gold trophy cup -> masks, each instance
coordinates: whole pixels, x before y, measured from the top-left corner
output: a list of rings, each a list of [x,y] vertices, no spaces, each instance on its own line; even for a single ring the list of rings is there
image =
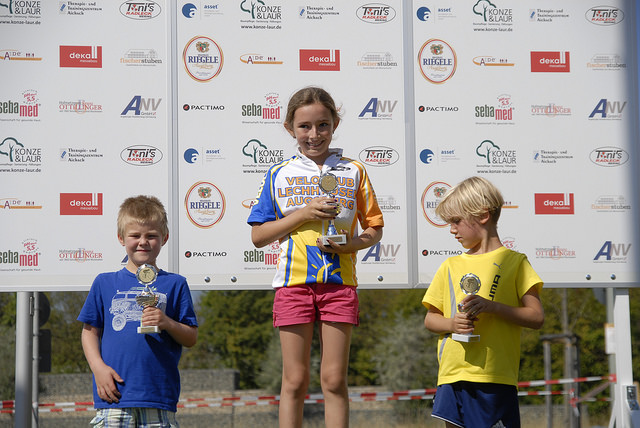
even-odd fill
[[[460,282],[460,286],[465,295],[473,295],[477,294],[480,288],[481,284],[479,277],[472,273],[468,273],[462,277]],[[452,339],[462,342],[476,342],[480,340],[480,335],[474,334],[464,334],[452,333]],[[463,310],[460,304],[458,304],[458,309],[462,312]]]
[[[153,265],[143,264],[137,269],[136,276],[139,283],[145,286],[145,288],[141,293],[136,296],[136,303],[144,308],[157,305],[159,299],[157,295],[151,290],[150,286],[157,278],[158,271]],[[159,326],[143,326],[141,320],[141,325],[136,329],[139,334],[159,333],[160,331]]]
[[[338,181],[335,175],[328,172],[321,175],[318,183],[320,188],[327,196],[332,197],[338,186]],[[329,222],[327,229],[327,233],[321,237],[323,245],[329,245],[328,240],[340,245],[346,244],[347,239],[345,234],[339,234],[336,229],[333,218]],[[340,210],[340,206],[338,203],[338,213]]]

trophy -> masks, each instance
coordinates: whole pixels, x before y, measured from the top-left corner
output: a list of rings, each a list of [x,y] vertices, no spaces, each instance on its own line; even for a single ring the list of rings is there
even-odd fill
[[[328,196],[332,197],[338,186],[338,182],[336,176],[328,172],[326,172],[320,176],[319,183],[318,183],[321,190]],[[347,240],[345,234],[338,234],[333,219],[330,219],[327,229],[327,234],[321,237],[323,245],[329,245],[328,239],[339,245],[346,244]],[[340,206],[338,203],[337,208],[337,212],[340,213]]]
[[[156,306],[159,300],[158,296],[153,292],[149,286],[156,280],[158,272],[154,266],[146,264],[143,264],[137,269],[136,276],[140,284],[144,285],[145,289],[139,294],[135,298],[137,304],[143,307],[143,309],[150,306]],[[143,326],[141,319],[141,324],[137,329],[138,334],[159,333],[160,331],[159,326]]]
[[[460,286],[465,295],[475,295],[479,290],[481,285],[481,281],[476,275],[472,273],[468,273],[462,277],[460,282]],[[457,341],[464,342],[475,342],[480,340],[480,335],[474,334],[463,334],[453,333],[452,338]],[[463,308],[459,302],[458,307],[459,311],[463,312]]]

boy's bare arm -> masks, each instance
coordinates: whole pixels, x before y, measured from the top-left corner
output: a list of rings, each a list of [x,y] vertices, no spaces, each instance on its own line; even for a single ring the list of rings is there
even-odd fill
[[[194,346],[197,340],[197,327],[186,325],[174,320],[166,315],[161,309],[154,307],[148,307],[143,310],[142,321],[142,325],[156,325],[162,330],[167,331],[172,338],[181,345],[186,347],[190,347]]]
[[[85,324],[84,324],[81,336],[81,341],[84,353],[88,363],[94,375],[98,396],[109,403],[118,402],[121,395],[118,390],[116,383],[122,383],[123,379],[109,366],[104,363],[100,351],[100,343],[101,329]]]
[[[473,332],[473,320],[464,313],[456,313],[453,318],[445,318],[442,312],[438,309],[432,306],[430,306],[424,321],[425,327],[434,333],[441,334],[452,333],[465,334],[469,334]]]

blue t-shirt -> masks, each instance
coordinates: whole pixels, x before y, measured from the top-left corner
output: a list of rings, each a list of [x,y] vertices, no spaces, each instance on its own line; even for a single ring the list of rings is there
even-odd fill
[[[103,361],[117,372],[125,383],[117,384],[121,397],[118,403],[107,403],[98,396],[94,377],[93,388],[95,408],[157,408],[175,412],[180,393],[180,381],[178,364],[183,348],[165,330],[158,334],[137,334],[143,308],[136,303],[135,298],[144,288],[137,280],[134,274],[124,268],[120,271],[99,274],[95,279],[78,318],[82,322],[103,330],[100,347]],[[197,326],[190,290],[184,277],[160,270],[157,279],[150,287],[159,297],[157,306],[164,311],[166,315],[178,322],[191,326]]]

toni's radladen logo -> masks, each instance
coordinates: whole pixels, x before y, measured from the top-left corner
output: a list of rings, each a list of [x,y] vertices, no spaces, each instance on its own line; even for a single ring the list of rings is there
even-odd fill
[[[187,192],[185,198],[185,207],[188,218],[194,225],[200,228],[211,228],[221,220],[225,212],[226,205],[224,195],[220,189],[212,183],[204,181],[200,181],[191,186]]]
[[[185,68],[190,77],[199,82],[207,82],[219,75],[222,69],[224,60],[223,53],[219,45],[213,40],[204,36],[196,36],[187,43],[183,51],[183,60]]]
[[[423,44],[418,54],[418,61],[421,73],[424,78],[431,83],[440,84],[445,82],[453,76],[457,67],[457,58],[454,49],[445,41],[438,39],[430,39]]]
[[[159,149],[155,147],[147,145],[136,145],[125,148],[121,153],[120,156],[123,161],[128,164],[138,166],[147,166],[156,164],[162,159],[163,155]]]
[[[585,14],[586,19],[593,24],[604,26],[609,26],[617,24],[621,22],[624,18],[624,14],[622,10],[616,7],[608,6],[596,6],[598,7],[593,7],[587,10]]]
[[[127,1],[121,4],[120,9],[122,15],[128,18],[136,20],[148,20],[157,17],[162,12],[159,4],[150,0],[135,0],[133,1]]]
[[[439,227],[446,227],[447,223],[435,214],[435,210],[438,205],[446,193],[451,187],[448,183],[442,182],[431,182],[425,189],[422,194],[421,203],[425,219],[434,226]]]
[[[371,3],[359,7],[356,10],[356,15],[361,21],[374,24],[387,23],[394,19],[396,15],[395,9],[388,5],[379,3]]]
[[[392,148],[383,146],[373,146],[364,149],[360,152],[359,157],[362,162],[369,166],[378,167],[385,167],[393,164],[399,160],[399,155],[397,151]]]

